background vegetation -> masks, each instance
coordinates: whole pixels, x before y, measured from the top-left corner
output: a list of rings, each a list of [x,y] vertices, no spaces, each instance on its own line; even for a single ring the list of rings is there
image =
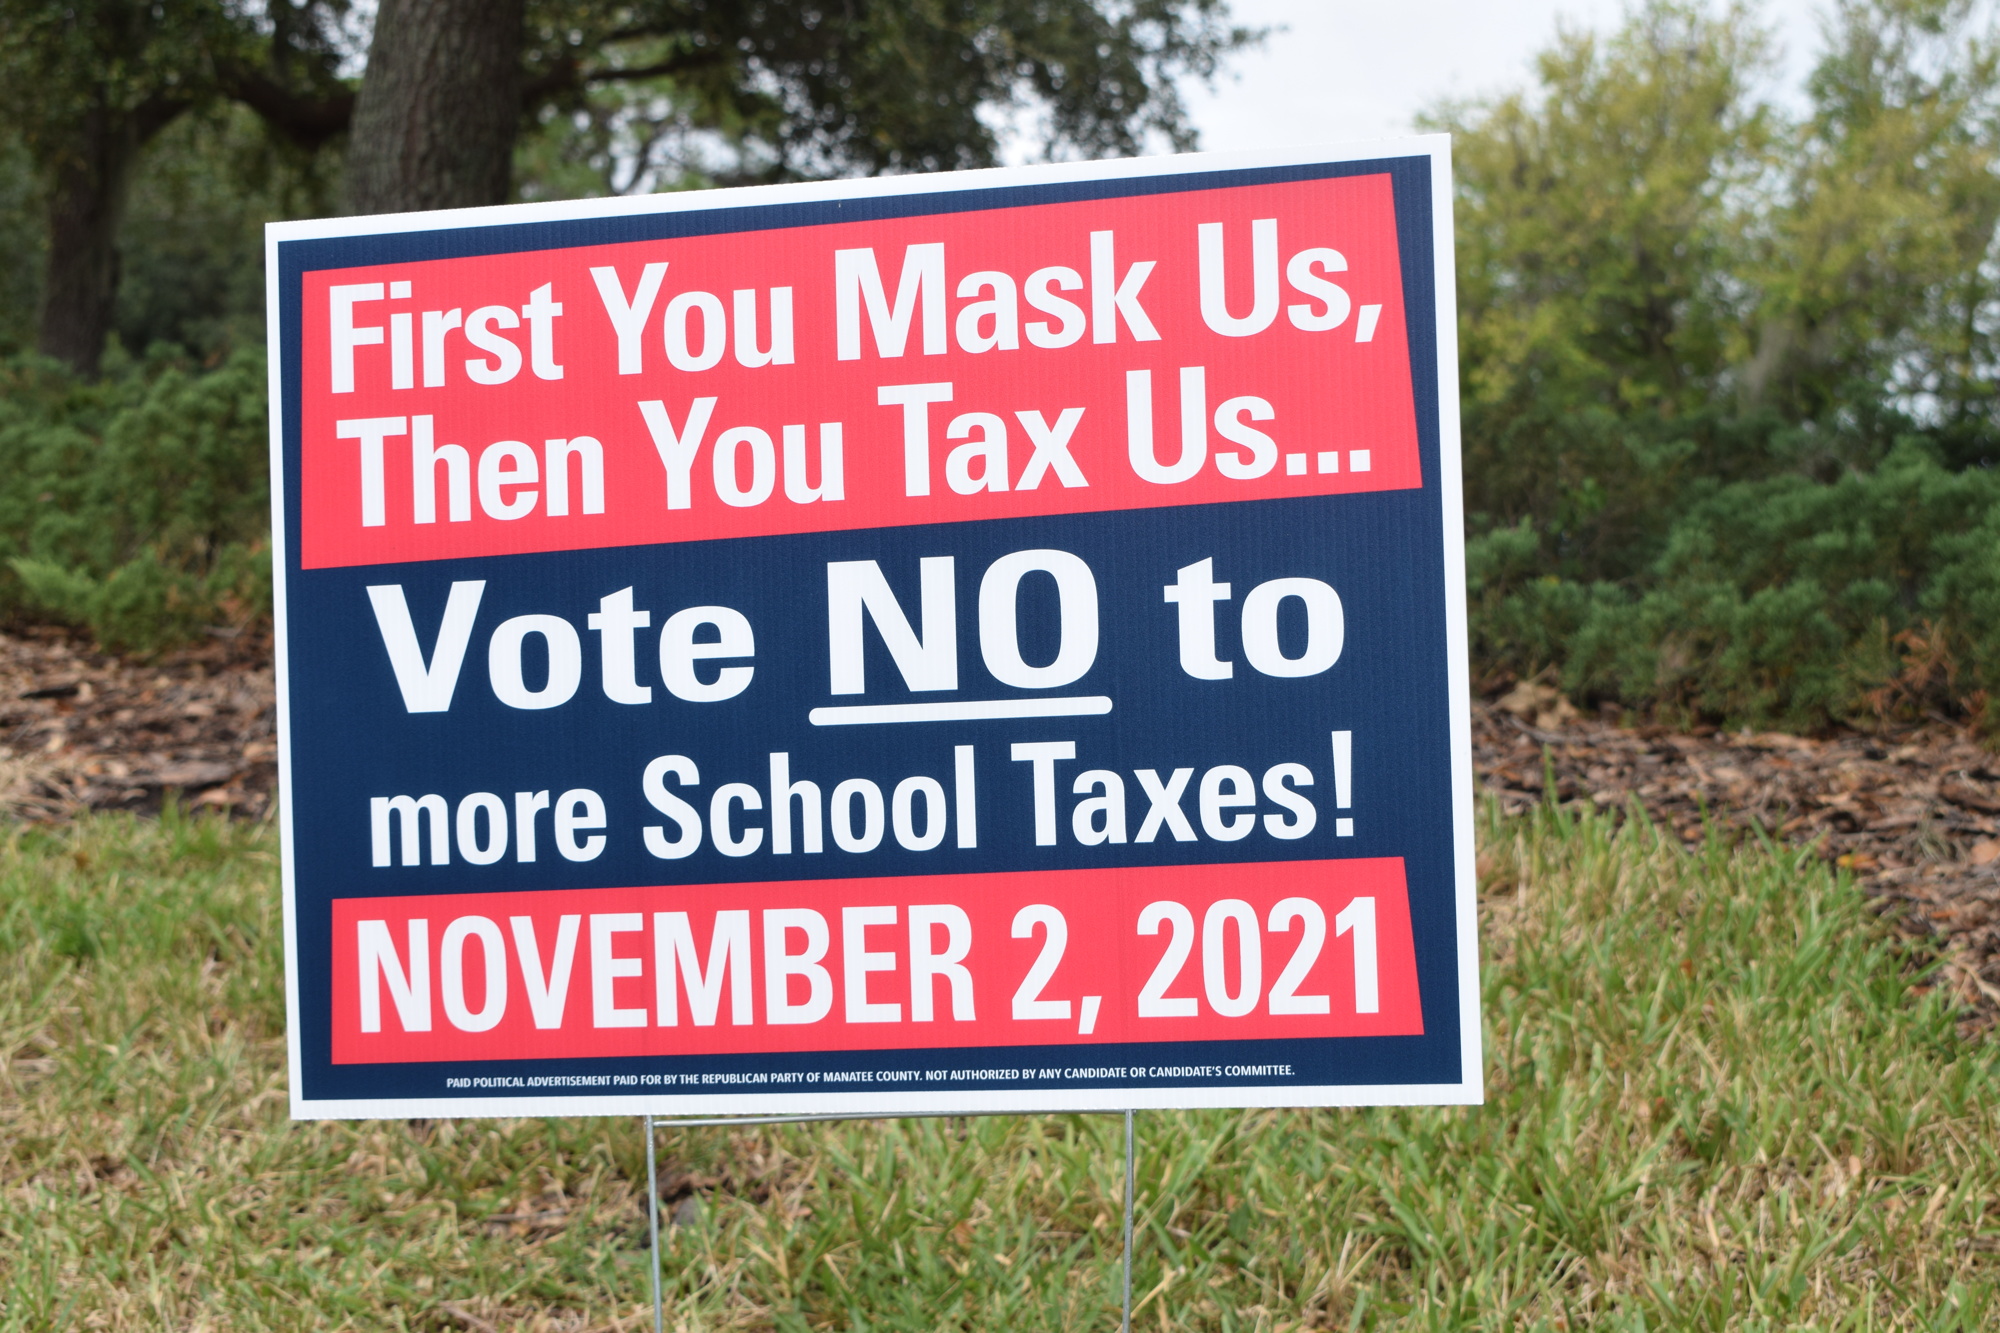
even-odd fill
[[[1116,155],[1192,144],[1179,89],[1254,35],[1230,24],[1224,0],[848,0],[837,6],[676,0],[384,0],[0,0],[0,246],[13,262],[0,269],[0,619],[49,618],[85,626],[110,648],[145,654],[263,614],[269,583],[262,432],[262,224],[273,219],[994,164],[1003,144],[1053,157]]]
[[[1462,366],[1476,663],[1491,682],[1546,671],[1578,698],[1683,717],[1813,727],[1910,708],[1980,713],[2000,678],[1993,465],[2000,452],[1995,373],[2000,329],[2000,78],[1993,35],[1960,0],[1837,0],[1823,13],[1828,50],[1800,91],[1768,87],[1768,51],[1751,12],[1649,4],[1612,36],[1566,33],[1540,58],[1537,87],[1487,105],[1445,109],[1436,123],[1457,133]]]
[[[1559,32],[1522,90],[1490,101],[1438,108],[1430,122],[1456,135],[1465,457],[1476,675],[1490,691],[1533,675],[1584,703],[1675,720],[1815,728],[1927,713],[2000,722],[2000,482],[2000,46],[1974,0],[1828,0],[1825,53],[1802,87],[1780,87],[1754,8],[1646,0],[1612,33]],[[56,86],[78,107],[172,110],[120,169],[115,295],[94,362],[49,326],[50,260],[73,137],[45,108],[0,121],[0,315],[0,613],[86,625],[110,647],[145,653],[258,614],[268,581],[259,437],[260,223],[352,207],[347,125],[367,98],[369,34],[342,3],[302,0],[242,12],[216,0],[154,3],[120,27],[129,0],[65,6],[0,0],[0,47],[43,82],[9,84],[0,101]],[[1219,0],[1031,4],[1026,0],[873,0],[814,19],[800,8],[537,0],[512,38],[522,81],[507,197],[540,198],[993,162],[1007,122],[1047,155],[1130,152],[1192,141],[1175,89],[1254,36],[1230,26]],[[122,41],[118,78],[48,15],[93,15]],[[940,101],[934,71],[949,64],[964,75]]]
[[[1483,1109],[1141,1113],[1134,1326],[1213,1329],[1988,1329],[2000,1316],[2000,1061],[1990,1040],[1961,1038],[1944,998],[1912,998],[1911,969],[1851,884],[1807,850],[1682,848],[1645,822],[1543,812],[1515,822],[1487,812],[1482,833],[1488,1103]],[[0,1207],[0,1328],[446,1329],[647,1328],[643,1140],[631,1119],[292,1123],[287,1120],[275,838],[269,829],[177,817],[100,816],[61,830],[15,829],[0,847]],[[664,1133],[670,1328],[1102,1329],[1117,1321],[1121,1165],[1116,1117],[1002,1117]]]

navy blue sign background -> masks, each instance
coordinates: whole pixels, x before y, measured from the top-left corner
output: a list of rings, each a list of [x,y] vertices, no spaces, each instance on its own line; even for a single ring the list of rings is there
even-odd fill
[[[1087,1047],[1094,1064],[1290,1064],[1288,1083],[1325,1085],[1454,1084],[1462,1082],[1445,567],[1429,157],[873,200],[860,207],[911,214],[1387,170],[1394,183],[1424,484],[1420,490],[309,571],[297,561],[299,276],[308,269],[764,226],[855,219],[856,204],[636,217],[280,244],[280,294],[288,415],[284,422],[290,776],[302,1091],[305,1099],[446,1098],[445,1076],[895,1068],[1064,1063],[1079,1047],[355,1066],[330,1063],[330,902],[344,897],[1358,857],[1404,857],[1424,1021],[1423,1036]],[[711,845],[672,862],[648,854],[640,829],[668,822],[643,799],[640,774],[656,755],[685,754],[701,767],[695,804],[725,781],[767,786],[769,753],[788,751],[794,779],[870,778],[885,790],[914,773],[949,781],[955,745],[977,748],[980,845],[910,853],[888,838],[871,853],[727,857]],[[529,713],[502,706],[487,686],[482,647],[506,617],[553,613],[580,627],[600,598],[629,586],[656,628],[683,607],[718,604],[742,611],[755,630],[754,681],[727,704],[683,703],[663,689],[643,648],[639,681],[656,686],[649,706],[616,705],[595,689],[586,639],[586,686],[562,707]],[[1078,758],[1062,771],[1305,763],[1321,817],[1305,839],[1106,845],[1034,844],[1031,766],[1009,759],[1010,744],[1073,740]],[[1028,696],[985,675],[971,609],[985,567],[1008,552],[1045,547],[1075,553],[1096,577],[1102,630],[1095,666],[1061,693],[1109,696],[1112,711],[1096,717],[813,727],[807,713],[827,705]],[[371,866],[370,797],[566,788],[595,789],[608,805],[607,849],[588,862]],[[1242,660],[1234,609],[1257,583],[1302,575],[1333,585],[1345,610],[1345,648],[1333,669],[1302,679],[1276,679],[1239,667],[1232,681],[1197,681],[1179,667],[1176,610],[1162,595],[1179,568],[1208,558],[1237,594],[1217,618],[1218,657]],[[910,696],[877,635],[867,635],[867,697],[829,694],[825,565],[874,559],[916,622],[919,560],[944,554],[957,560],[960,690]],[[434,643],[451,583],[486,581],[471,644],[449,712],[406,713],[365,589],[402,584],[421,645]],[[1022,656],[1046,663],[1058,641],[1054,581],[1038,574],[1022,583]],[[1336,836],[1330,733],[1353,734],[1353,836]],[[1304,611],[1291,600],[1280,640],[1292,655],[1304,645]]]

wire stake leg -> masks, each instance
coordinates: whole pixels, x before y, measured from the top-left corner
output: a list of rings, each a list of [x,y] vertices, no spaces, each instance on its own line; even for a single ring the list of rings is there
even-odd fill
[[[651,1290],[653,1305],[655,1333],[664,1332],[661,1275],[659,1218],[659,1195],[655,1143],[654,1118],[648,1113],[643,1119],[645,1129],[650,1243]],[[1127,1302],[1129,1307],[1129,1276]]]
[[[1124,1114],[1125,1148],[1123,1235],[1123,1300],[1121,1324],[1121,1333],[1130,1333],[1132,1309],[1132,1271],[1135,1141],[1133,1110],[1127,1109]]]

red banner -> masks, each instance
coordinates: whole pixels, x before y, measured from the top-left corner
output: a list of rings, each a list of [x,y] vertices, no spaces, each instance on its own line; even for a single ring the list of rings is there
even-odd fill
[[[1249,864],[348,899],[333,902],[333,1062],[348,1063],[969,1047],[1420,1034],[1423,1028],[1402,860],[1386,858]]]
[[[1390,177],[1376,175],[308,272],[302,320],[302,561],[307,568],[1409,488],[1421,485]]]

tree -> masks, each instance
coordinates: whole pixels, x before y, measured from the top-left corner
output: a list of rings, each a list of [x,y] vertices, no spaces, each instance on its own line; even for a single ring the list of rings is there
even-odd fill
[[[0,110],[31,157],[46,201],[46,276],[38,319],[38,347],[86,376],[95,374],[111,326],[119,279],[118,232],[135,163],[151,141],[187,113],[229,98],[255,111],[272,133],[309,154],[347,135],[346,206],[359,213],[505,202],[523,133],[547,126],[540,147],[586,160],[567,176],[584,190],[607,189],[624,161],[626,187],[988,165],[998,153],[993,113],[1031,105],[1040,110],[1050,152],[1130,153],[1151,135],[1183,147],[1192,139],[1172,81],[1184,73],[1203,76],[1250,35],[1225,23],[1224,0],[849,0],[828,9],[764,0],[381,0],[360,88],[339,73],[351,51],[345,0],[0,0]],[[733,159],[660,156],[664,127]]]
[[[1784,207],[1774,217],[1767,261],[1758,275],[1757,348],[1745,371],[1744,390],[1796,420],[1827,421],[1880,402],[1931,428],[1954,463],[2000,462],[2000,424],[1993,411],[2000,347],[2000,58],[1991,34],[1975,30],[1970,0],[1840,0],[1828,23],[1829,49],[1809,80],[1813,111],[1798,131]]]
[[[522,124],[521,57],[524,38],[524,0],[383,0],[377,14],[366,74],[355,106],[347,165],[347,206],[354,214],[422,210],[502,203],[509,193],[513,147]]]
[[[561,0],[483,4],[475,0],[385,0],[378,16],[349,150],[349,204],[359,212],[505,201],[519,132],[541,122],[598,129],[586,142],[603,181],[620,155],[641,169],[625,172],[628,186],[662,183],[654,149],[670,136],[722,149],[728,162],[666,160],[670,176],[743,181],[990,165],[998,155],[993,113],[1030,107],[1042,117],[1046,152],[1125,155],[1156,134],[1177,148],[1193,142],[1173,81],[1184,74],[1208,77],[1221,56],[1253,36],[1227,23],[1225,0],[849,0],[825,7],[754,0],[645,0],[624,4]]]
[[[110,330],[119,281],[117,238],[135,165],[148,144],[177,119],[227,94],[252,96],[259,80],[279,89],[261,70],[281,67],[294,85],[326,84],[331,76],[332,26],[343,0],[278,0],[254,14],[218,0],[0,0],[0,107],[32,158],[42,187],[48,243],[37,336],[38,349],[86,376],[95,375]],[[317,74],[307,78],[302,68],[317,62]]]
[[[360,53],[348,28],[352,0],[272,0],[257,7],[256,41],[236,45],[217,59],[217,77],[223,93],[254,111],[278,137],[310,155],[347,132],[357,99],[352,79],[342,77],[341,69]]]
[[[1741,9],[1717,16],[1672,0],[1653,0],[1608,39],[1567,31],[1537,60],[1540,88],[1486,105],[1448,109],[1438,122],[1455,133],[1460,313],[1468,509],[1494,525],[1533,520],[1556,544],[1557,561],[1582,577],[1624,577],[1644,566],[1682,488],[1701,478],[1738,476],[1759,462],[1710,420],[1740,357],[1750,236],[1780,127],[1751,91],[1763,64],[1764,38]]]
[[[1759,33],[1745,15],[1652,0],[1606,41],[1566,35],[1543,59],[1533,92],[1455,111],[1466,483],[1473,652],[1490,679],[1559,665],[1573,694],[1720,718],[1816,725],[1914,699],[1956,710],[1964,690],[2000,681],[1992,472],[2000,445],[2000,34],[1972,0],[1833,0],[1802,116],[1759,102]]]
[[[118,280],[117,235],[131,169],[143,147],[169,124],[211,94],[209,53],[223,35],[220,9],[199,0],[82,0],[64,7],[23,0],[0,0],[0,101],[43,177],[48,242],[37,346],[86,375],[94,375],[110,325]]]

